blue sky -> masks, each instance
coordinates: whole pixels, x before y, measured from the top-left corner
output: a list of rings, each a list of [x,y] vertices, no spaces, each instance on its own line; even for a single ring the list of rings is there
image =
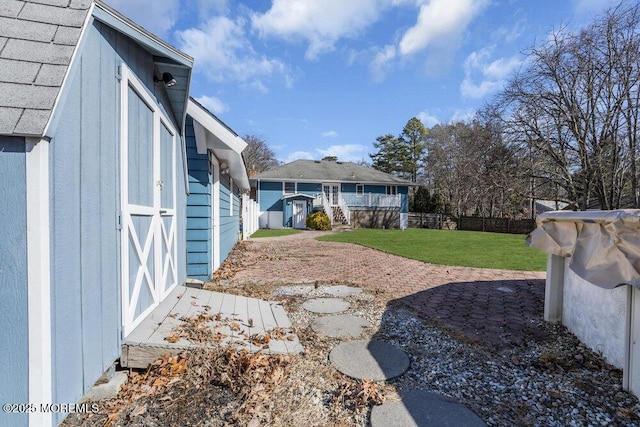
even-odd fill
[[[618,4],[619,0],[263,0],[240,1],[219,0],[105,0],[110,5],[148,30],[195,58],[195,67],[190,94],[241,135],[252,134],[264,138],[280,160],[315,159],[334,154],[342,161],[368,160],[377,136],[389,133],[397,136],[410,118],[418,116],[427,127],[460,119],[466,120],[504,85],[505,79],[522,64],[522,52],[535,42],[545,39],[552,30],[565,26],[575,28],[590,22],[607,8]]]

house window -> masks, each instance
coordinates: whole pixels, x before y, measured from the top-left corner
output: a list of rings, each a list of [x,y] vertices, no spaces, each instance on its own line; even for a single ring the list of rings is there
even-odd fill
[[[362,184],[356,184],[356,195],[363,195],[364,193],[364,185]]]
[[[396,195],[397,193],[397,186],[393,185],[390,185],[386,186],[386,194],[389,195]]]
[[[284,182],[284,193],[287,194],[294,194],[296,190],[296,183],[294,182]]]

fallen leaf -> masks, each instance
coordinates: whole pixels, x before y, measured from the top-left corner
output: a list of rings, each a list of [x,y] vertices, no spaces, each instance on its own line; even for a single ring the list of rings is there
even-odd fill
[[[138,406],[132,411],[130,415],[133,417],[139,416],[143,414],[147,411],[147,406],[145,405],[142,405]]]
[[[175,333],[171,335],[170,335],[165,338],[166,341],[170,343],[175,343],[179,341],[180,339],[179,335]]]

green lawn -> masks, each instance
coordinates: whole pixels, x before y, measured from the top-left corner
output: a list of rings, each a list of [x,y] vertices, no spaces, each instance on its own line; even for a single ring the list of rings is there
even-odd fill
[[[425,262],[445,265],[514,270],[537,271],[545,271],[547,255],[543,252],[526,246],[524,235],[446,230],[416,229],[395,230],[357,229],[351,232],[337,233],[318,237],[318,240],[339,242],[354,243]]]
[[[252,238],[278,237],[296,234],[301,233],[301,231],[296,229],[260,229],[250,236]]]

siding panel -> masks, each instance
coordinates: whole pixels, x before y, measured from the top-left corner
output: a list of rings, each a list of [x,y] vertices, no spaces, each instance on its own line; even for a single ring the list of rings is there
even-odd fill
[[[303,193],[312,195],[316,195],[321,193],[322,191],[322,185],[319,183],[298,183],[297,186],[297,192],[299,193]]]
[[[212,193],[211,176],[209,172],[209,165],[208,154],[197,154],[192,118],[188,117],[186,123],[186,130],[187,160],[190,192],[186,200],[186,212],[187,216],[186,225],[186,252],[187,276],[193,278],[205,281],[209,279],[212,272]]]
[[[228,175],[221,176],[220,184],[220,257],[221,261],[225,260],[237,242],[239,233],[239,207],[238,198],[234,194],[230,193],[230,183]]]
[[[82,250],[80,232],[81,217],[80,192],[80,176],[81,106],[79,102],[81,96],[80,73],[77,69],[74,78],[69,80],[70,86],[66,105],[59,122],[59,130],[51,140],[50,153],[50,172],[51,176],[50,197],[52,232],[51,238],[52,300],[52,316],[53,398],[54,402],[73,402],[79,399],[84,389],[83,384],[82,298],[81,257]],[[101,279],[97,276],[93,282],[99,284]]]
[[[0,210],[0,228],[2,235],[0,242],[0,299],[2,306],[0,313],[0,343],[0,358],[3,362],[0,366],[0,402],[28,403],[28,316],[26,207],[25,144],[23,138],[7,137],[0,136],[0,191],[2,202]],[[26,414],[8,414],[0,411],[0,425],[26,425],[28,418]]]
[[[268,182],[260,181],[260,212],[271,211],[282,211],[283,209],[281,198],[283,195],[283,186],[282,182]]]

